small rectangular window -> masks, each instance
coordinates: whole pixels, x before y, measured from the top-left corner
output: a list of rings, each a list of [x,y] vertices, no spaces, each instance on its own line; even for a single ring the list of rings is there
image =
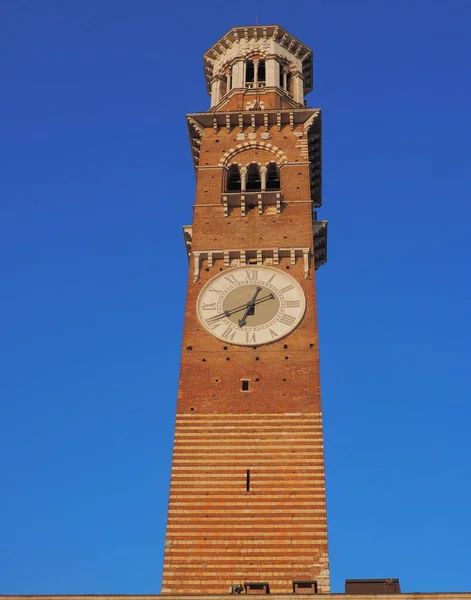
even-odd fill
[[[269,584],[266,582],[244,582],[244,586],[246,594],[270,594]]]
[[[246,474],[246,491],[249,492],[250,490],[250,469],[247,469]]]
[[[241,380],[241,391],[245,391],[245,392],[249,391],[249,380]]]
[[[307,581],[293,581],[293,593],[298,594],[315,594],[318,592],[317,585],[317,581],[313,580],[309,580]]]

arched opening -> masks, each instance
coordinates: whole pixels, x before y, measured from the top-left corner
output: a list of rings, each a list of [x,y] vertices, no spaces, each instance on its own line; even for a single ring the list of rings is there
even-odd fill
[[[258,87],[264,87],[265,85],[266,71],[265,66],[265,62],[264,60],[260,60],[258,66]]]
[[[287,91],[287,92],[292,93],[292,75],[288,67],[280,63],[279,73],[280,77],[279,82],[279,86]]]
[[[247,170],[246,191],[257,191],[261,190],[261,180],[259,167],[257,163],[253,163],[248,166]]]
[[[241,178],[239,166],[236,164],[232,164],[229,168],[227,176],[227,192],[241,192]]]
[[[252,60],[248,60],[247,62],[246,60],[246,71],[245,76],[246,86],[249,87],[253,87],[253,83],[255,78],[255,74],[254,63]]]
[[[267,165],[266,186],[266,191],[280,190],[280,180],[279,171],[278,167],[276,163],[270,163]]]

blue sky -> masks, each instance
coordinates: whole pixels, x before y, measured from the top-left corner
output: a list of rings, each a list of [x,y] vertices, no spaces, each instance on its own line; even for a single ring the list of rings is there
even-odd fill
[[[184,114],[209,109],[200,56],[233,25],[279,23],[315,50],[315,89],[307,101],[324,109],[324,206],[318,217],[329,220],[329,263],[318,272],[318,283],[332,588],[340,593],[345,578],[399,577],[405,591],[471,591],[469,556],[471,488],[470,225],[471,219],[469,154],[471,89],[470,0],[303,0],[295,4],[274,0],[240,4],[208,2],[4,0],[0,4],[0,173],[0,424],[0,593],[152,593],[159,592],[187,265],[180,225],[191,223],[195,185]]]

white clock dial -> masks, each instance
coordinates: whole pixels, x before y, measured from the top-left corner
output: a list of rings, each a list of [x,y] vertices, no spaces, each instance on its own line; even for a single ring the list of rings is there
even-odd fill
[[[259,345],[273,342],[287,335],[297,327],[304,315],[306,303],[302,288],[295,279],[280,269],[258,266],[247,266],[224,271],[209,281],[200,292],[197,302],[197,313],[200,321],[209,333],[223,341],[239,345]]]

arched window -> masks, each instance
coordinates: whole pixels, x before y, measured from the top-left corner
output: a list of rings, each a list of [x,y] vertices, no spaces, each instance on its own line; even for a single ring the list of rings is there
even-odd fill
[[[245,75],[246,87],[250,87],[249,88],[253,87],[254,82],[255,78],[255,72],[254,63],[252,60],[248,60],[247,62],[246,60],[246,71]]]
[[[261,190],[261,180],[259,167],[257,163],[253,163],[248,166],[247,170],[246,191],[257,191]]]
[[[265,66],[265,62],[264,60],[260,60],[258,64],[258,87],[263,87],[265,86],[266,72]]]
[[[227,176],[227,192],[241,192],[241,179],[239,167],[237,164],[232,164],[229,168]]]
[[[266,191],[276,190],[280,190],[280,179],[278,167],[276,163],[270,163],[267,165],[266,184]]]

